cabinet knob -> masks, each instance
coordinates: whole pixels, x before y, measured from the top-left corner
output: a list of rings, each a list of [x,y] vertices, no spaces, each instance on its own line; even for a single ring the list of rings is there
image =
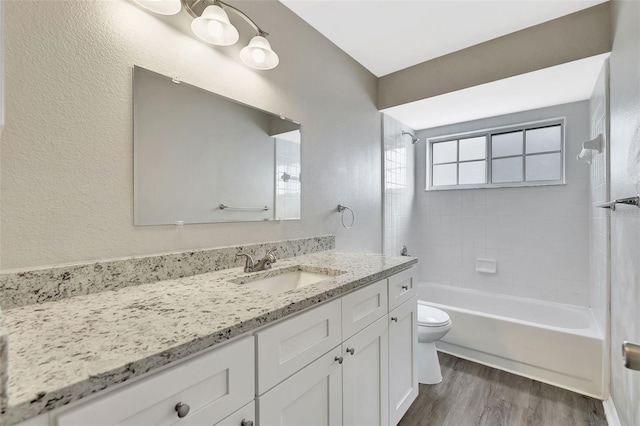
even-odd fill
[[[408,290],[409,288],[409,286],[407,285],[403,285],[400,287],[404,290]]]
[[[179,418],[183,418],[188,415],[188,414],[190,410],[190,406],[187,404],[180,402],[175,406],[175,411],[176,411]]]
[[[242,419],[241,424],[241,426],[253,426],[254,424],[255,423],[251,420]]]
[[[390,317],[391,321],[393,321],[397,323],[398,321],[398,317],[391,317],[391,319]]]
[[[336,356],[334,359],[340,364],[344,363],[343,362],[343,357],[339,356]]]
[[[355,352],[355,348],[346,348],[346,352],[352,354],[350,355],[354,355]]]

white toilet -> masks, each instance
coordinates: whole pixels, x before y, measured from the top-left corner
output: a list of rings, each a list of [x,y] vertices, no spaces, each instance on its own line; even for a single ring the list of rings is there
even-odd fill
[[[442,382],[442,376],[436,349],[435,342],[444,337],[451,328],[452,324],[448,314],[445,312],[427,305],[423,301],[418,301],[418,379],[419,383],[428,384],[434,384]]]

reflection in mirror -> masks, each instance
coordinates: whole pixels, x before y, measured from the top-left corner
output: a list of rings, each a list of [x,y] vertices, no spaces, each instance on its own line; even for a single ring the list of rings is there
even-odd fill
[[[278,220],[296,219],[300,219],[300,131],[296,130],[291,132],[281,133],[275,137],[276,145],[276,216]]]
[[[139,67],[134,67],[134,225],[160,225],[164,224],[283,220],[300,219],[300,124],[280,116],[260,110]]]

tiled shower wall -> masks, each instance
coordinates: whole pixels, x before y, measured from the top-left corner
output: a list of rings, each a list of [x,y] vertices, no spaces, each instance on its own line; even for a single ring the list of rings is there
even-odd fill
[[[590,170],[590,288],[591,306],[603,335],[607,333],[607,325],[609,298],[610,217],[607,210],[595,207],[596,204],[609,201],[608,143],[609,139],[608,102],[608,60],[603,67],[598,79],[589,103],[590,109],[590,121],[591,139],[601,134],[603,138],[603,150],[599,153],[593,152]]]
[[[415,134],[413,130],[394,119],[383,114],[383,120],[384,186],[383,190],[384,198],[384,255],[400,255],[403,244],[407,246],[410,255],[417,255],[419,250],[417,234],[416,211],[414,200],[415,190],[415,145],[412,144],[409,136],[402,136],[402,130]]]
[[[590,213],[589,168],[585,163],[576,161],[582,143],[590,138],[589,121],[589,101],[568,104],[419,131],[418,135],[423,140],[416,145],[416,202],[420,224],[415,232],[420,233],[419,270],[420,281],[583,306],[589,306],[591,301],[589,279],[589,217]],[[425,158],[426,138],[554,118],[565,117],[566,151],[565,157],[566,185],[533,187],[424,191],[426,166]],[[497,273],[492,275],[475,271],[476,258],[497,259]]]

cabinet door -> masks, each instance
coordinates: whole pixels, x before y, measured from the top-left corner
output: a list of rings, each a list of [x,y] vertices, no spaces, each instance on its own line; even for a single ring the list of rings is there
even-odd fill
[[[417,299],[413,298],[389,313],[389,378],[390,384],[389,388],[390,406],[390,424],[395,426],[406,412],[418,394],[417,365]]]
[[[389,424],[389,389],[388,376],[389,372],[388,355],[389,346],[388,333],[388,319],[386,315],[343,343],[343,418],[345,426],[361,425],[366,426],[380,426]]]
[[[341,346],[338,346],[268,392],[258,398],[258,417],[260,426],[342,426],[342,365],[335,359],[342,356]]]

